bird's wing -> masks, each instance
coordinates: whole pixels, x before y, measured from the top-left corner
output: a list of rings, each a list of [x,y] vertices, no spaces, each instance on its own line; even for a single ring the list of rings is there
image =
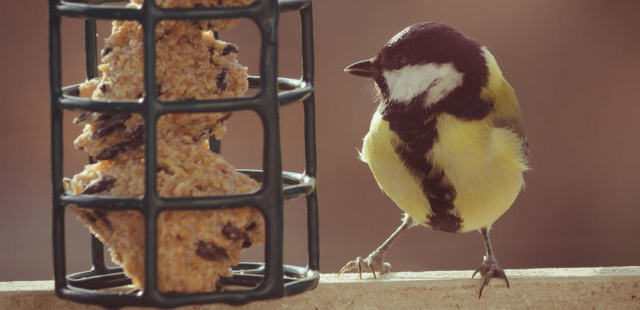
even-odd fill
[[[497,128],[503,128],[511,131],[516,134],[521,141],[522,145],[522,151],[525,158],[528,158],[529,153],[529,149],[527,139],[525,128],[521,118],[519,117],[514,117],[512,118],[497,118],[493,120],[493,126]]]

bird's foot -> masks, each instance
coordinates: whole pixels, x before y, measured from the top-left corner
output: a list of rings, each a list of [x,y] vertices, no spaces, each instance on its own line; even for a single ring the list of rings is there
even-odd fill
[[[338,276],[339,277],[345,272],[352,270],[357,269],[359,273],[360,279],[362,279],[362,271],[372,271],[374,278],[378,278],[376,274],[382,274],[386,273],[391,272],[392,268],[391,264],[384,262],[383,257],[380,253],[376,250],[367,257],[368,258],[357,257],[356,260],[348,262],[343,268],[339,271]]]
[[[477,268],[472,277],[473,279],[478,272],[479,272],[483,278],[482,281],[479,292],[479,298],[481,298],[484,286],[489,284],[491,278],[503,278],[506,283],[508,289],[509,283],[505,271],[499,267],[497,259],[493,256],[488,256],[485,260],[481,266]]]

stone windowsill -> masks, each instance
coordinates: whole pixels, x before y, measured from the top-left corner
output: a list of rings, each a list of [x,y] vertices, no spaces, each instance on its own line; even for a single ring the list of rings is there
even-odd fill
[[[511,286],[509,290],[502,279],[494,279],[484,290],[482,299],[478,299],[479,279],[470,279],[471,271],[398,272],[373,279],[372,274],[365,274],[362,281],[352,272],[337,279],[335,274],[322,274],[320,285],[313,291],[277,300],[255,302],[239,307],[218,304],[180,307],[179,310],[237,309],[428,309],[617,309],[640,309],[640,267],[605,267],[597,268],[530,269],[507,271]],[[0,309],[24,310],[41,309],[67,309],[71,310],[104,308],[58,299],[54,294],[52,281],[19,281],[15,282],[0,282]],[[132,307],[127,309],[149,309]]]

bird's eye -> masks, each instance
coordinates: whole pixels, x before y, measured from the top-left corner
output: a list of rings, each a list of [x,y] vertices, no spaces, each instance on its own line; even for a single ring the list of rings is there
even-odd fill
[[[395,66],[396,69],[398,69],[406,65],[407,61],[406,57],[403,55],[398,55],[393,58],[393,62]]]

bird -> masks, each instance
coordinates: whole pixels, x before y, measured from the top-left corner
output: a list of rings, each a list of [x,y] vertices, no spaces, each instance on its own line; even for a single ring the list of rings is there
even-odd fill
[[[511,207],[524,186],[524,173],[528,171],[529,149],[521,109],[513,89],[504,77],[495,58],[487,48],[475,40],[465,36],[449,25],[433,22],[424,22],[411,25],[392,37],[373,58],[357,62],[344,69],[346,73],[373,80],[378,103],[360,153],[360,159],[367,163],[379,187],[405,213],[401,225],[382,245],[365,258],[359,257],[345,265],[338,274],[357,269],[362,279],[362,271],[371,271],[374,276],[390,272],[392,268],[384,259],[385,254],[403,232],[413,227],[422,226],[438,231],[457,233],[479,231],[483,236],[485,248],[483,263],[476,269],[471,278],[479,272],[482,278],[478,298],[492,278],[503,278],[509,288],[507,275],[499,265],[491,245],[490,234],[492,224]]]

